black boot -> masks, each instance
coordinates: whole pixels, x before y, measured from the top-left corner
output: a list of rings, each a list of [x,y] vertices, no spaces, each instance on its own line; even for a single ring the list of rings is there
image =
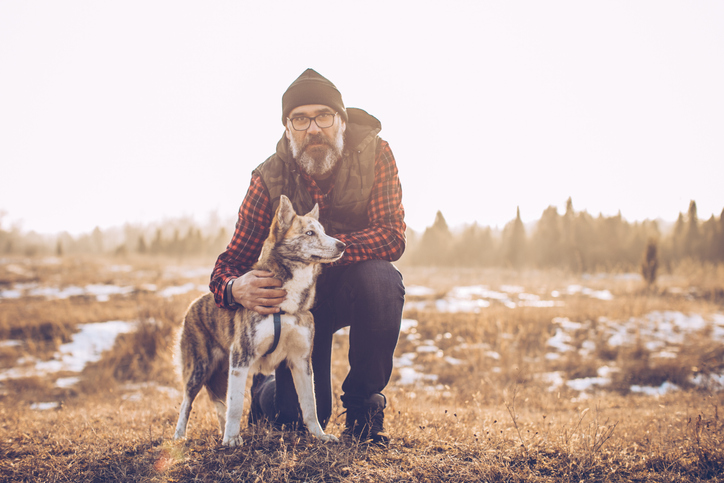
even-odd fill
[[[364,400],[361,405],[347,406],[346,417],[346,428],[342,434],[353,437],[361,442],[370,442],[384,446],[389,444],[389,436],[384,429],[384,410],[386,406],[386,399],[384,395],[380,393],[376,393]]]
[[[253,380],[251,390],[251,404],[249,414],[249,424],[254,424],[262,421],[266,419],[273,422],[275,419],[275,395],[276,383],[274,375],[270,375],[266,376],[260,373],[253,375]]]

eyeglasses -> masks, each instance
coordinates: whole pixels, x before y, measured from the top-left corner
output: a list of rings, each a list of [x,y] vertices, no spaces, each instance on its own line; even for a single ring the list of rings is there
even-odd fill
[[[322,129],[331,127],[334,123],[335,118],[338,113],[323,113],[314,117],[296,116],[287,120],[291,121],[292,126],[295,131],[306,131],[311,126],[311,122],[314,121],[319,128]]]

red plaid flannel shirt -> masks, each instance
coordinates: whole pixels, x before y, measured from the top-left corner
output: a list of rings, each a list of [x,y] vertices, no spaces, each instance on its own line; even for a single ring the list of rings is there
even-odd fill
[[[396,164],[388,142],[381,141],[376,154],[375,165],[375,178],[368,208],[369,227],[357,232],[336,234],[335,237],[347,245],[344,256],[335,265],[347,265],[365,260],[378,259],[393,261],[399,259],[403,252],[406,244],[405,234],[404,209],[402,203],[402,193]],[[226,250],[218,258],[211,277],[210,288],[219,306],[227,306],[224,299],[225,288],[228,282],[248,271],[258,259],[264,241],[268,235],[273,215],[271,200],[259,176],[252,176],[250,186],[240,208],[234,234]],[[319,204],[320,214],[322,218],[329,206],[324,194],[311,177],[302,172],[305,183],[311,193],[313,201]]]

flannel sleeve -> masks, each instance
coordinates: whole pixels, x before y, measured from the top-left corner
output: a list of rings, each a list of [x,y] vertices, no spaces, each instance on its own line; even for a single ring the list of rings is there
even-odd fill
[[[258,258],[264,241],[268,235],[273,215],[271,211],[272,205],[267,192],[259,176],[252,176],[250,186],[239,210],[238,218],[232,238],[225,251],[218,257],[212,273],[209,287],[214,296],[216,304],[221,307],[229,307],[224,296],[227,283],[232,279],[240,276],[249,271]]]
[[[404,214],[404,208],[402,202],[402,191],[395,159],[387,142],[381,140],[375,162],[375,178],[368,208],[369,226],[362,230],[350,233],[342,233],[334,235],[347,245],[344,257],[335,264],[340,265],[346,265],[365,260],[378,259],[390,261],[397,261],[403,253],[406,245]]]

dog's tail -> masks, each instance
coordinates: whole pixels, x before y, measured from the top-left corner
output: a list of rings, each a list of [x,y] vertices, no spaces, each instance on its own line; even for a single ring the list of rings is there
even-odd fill
[[[176,330],[174,336],[174,343],[172,348],[173,352],[172,357],[175,375],[177,380],[182,380],[182,363],[181,338],[183,333],[185,322],[185,318]]]

